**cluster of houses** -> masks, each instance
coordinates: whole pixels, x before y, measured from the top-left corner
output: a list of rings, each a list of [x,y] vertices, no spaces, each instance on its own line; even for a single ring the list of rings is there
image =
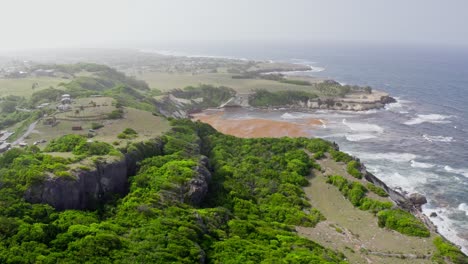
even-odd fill
[[[57,107],[57,109],[64,112],[66,111],[70,111],[72,109],[71,105],[72,99],[71,101],[71,96],[68,94],[63,94],[61,97],[60,103]]]
[[[6,131],[0,131],[0,153],[2,153],[9,149],[11,145],[11,144],[6,142],[6,141],[13,133]]]

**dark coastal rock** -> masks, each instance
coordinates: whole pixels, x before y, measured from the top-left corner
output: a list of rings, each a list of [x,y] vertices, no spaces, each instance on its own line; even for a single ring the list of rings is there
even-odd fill
[[[432,212],[430,215],[430,217],[437,217],[437,213],[436,212]]]
[[[396,99],[390,96],[383,96],[381,99],[381,103],[383,104],[396,103],[397,101]]]
[[[412,193],[409,197],[410,201],[416,206],[420,208],[423,205],[427,203],[427,200],[425,196],[421,194],[417,193]]]

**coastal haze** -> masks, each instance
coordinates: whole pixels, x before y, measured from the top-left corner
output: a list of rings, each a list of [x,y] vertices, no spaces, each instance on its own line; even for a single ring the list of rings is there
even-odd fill
[[[428,202],[422,206],[422,213],[437,227],[437,231],[468,254],[468,32],[468,1],[403,0],[387,1],[304,0],[282,1],[219,1],[211,0],[191,1],[109,0],[95,1],[23,0],[2,2],[0,56],[0,98],[12,95],[30,97],[34,90],[67,87],[62,82],[73,81],[75,77],[97,77],[88,72],[57,78],[41,77],[37,88],[29,83],[31,76],[9,79],[11,71],[22,75],[27,68],[43,71],[42,64],[96,63],[112,67],[132,78],[147,81],[148,96],[131,102],[141,108],[129,110],[126,115],[136,120],[112,121],[96,133],[95,139],[117,146],[116,135],[127,127],[134,127],[140,134],[138,140],[153,138],[169,131],[170,125],[163,115],[175,118],[188,117],[211,125],[220,132],[243,138],[319,137],[338,144],[341,149],[362,161],[366,169],[394,189],[406,195],[417,193],[424,195]],[[251,107],[248,97],[262,89],[274,92],[291,89],[317,93],[316,83],[335,82],[339,87],[356,86],[356,90],[337,98],[377,103],[368,109],[338,109],[287,107]],[[200,98],[186,98],[174,96],[186,86],[206,85],[234,88],[235,96],[209,109]],[[36,121],[13,144],[34,144],[53,140],[62,134]],[[89,113],[91,117],[108,115],[115,112],[112,96],[120,96],[109,92],[101,99],[110,112]],[[413,263],[403,253],[400,260],[393,259],[388,263]],[[184,109],[192,100],[201,103],[192,109]],[[219,107],[238,100],[243,101],[235,107]],[[433,247],[432,240],[421,239],[424,246]],[[379,103],[381,99],[389,96],[397,101]],[[149,98],[155,105],[138,105]],[[323,93],[319,99],[329,100],[334,97]],[[17,107],[13,111],[26,112],[30,110]],[[370,87],[373,91],[364,95],[364,89]],[[368,256],[360,257],[350,261],[362,261]],[[427,257],[413,259],[426,263]],[[328,237],[321,242],[327,246]],[[174,105],[164,105],[168,101]]]
[[[325,43],[330,44],[342,43],[375,44],[396,44],[466,46],[468,42],[467,18],[465,12],[468,8],[468,3],[462,0],[440,1],[435,0],[393,1],[381,1],[363,0],[358,2],[339,0],[322,1],[318,0],[270,1],[265,0],[255,1],[217,1],[213,0],[191,1],[110,0],[94,1],[89,0],[77,1],[68,1],[52,0],[36,1],[28,0],[12,1],[4,0],[2,4],[3,13],[0,17],[0,28],[2,43],[0,51],[35,49],[77,48],[156,48],[162,49],[187,48],[209,44],[213,46],[220,45],[228,47],[234,44],[251,45],[278,43],[303,44]]]

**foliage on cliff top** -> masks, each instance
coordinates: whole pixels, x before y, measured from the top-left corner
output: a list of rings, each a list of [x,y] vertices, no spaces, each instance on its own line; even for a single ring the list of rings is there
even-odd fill
[[[430,233],[426,226],[418,219],[413,215],[400,209],[390,209],[393,207],[393,203],[389,201],[387,202],[383,202],[366,197],[367,190],[361,183],[354,181],[349,181],[343,177],[338,175],[328,176],[327,182],[337,187],[344,196],[355,206],[362,210],[367,210],[377,214],[379,226],[395,230],[403,234],[413,236],[426,237],[430,235]]]
[[[317,95],[309,92],[288,90],[275,92],[271,92],[263,89],[259,90],[256,90],[254,94],[250,95],[249,100],[250,105],[259,107],[274,106],[272,107],[292,105],[300,103],[306,103],[310,99],[317,98]]]
[[[118,151],[113,146],[109,144],[104,142],[92,141],[88,141],[84,136],[73,134],[68,134],[53,140],[48,144],[44,150],[46,152],[71,152],[76,155],[94,156],[95,155],[99,156],[104,155],[120,155]]]
[[[304,152],[297,148],[302,148],[308,143],[308,139],[262,139],[254,140],[240,139],[219,134],[207,125],[182,120],[173,122],[174,129],[161,139],[164,145],[160,154],[142,161],[140,171],[131,178],[130,194],[112,204],[107,204],[97,212],[83,212],[68,210],[60,213],[45,205],[31,205],[20,198],[21,192],[14,197],[6,195],[11,192],[2,185],[0,200],[5,198],[0,215],[0,262],[29,263],[33,262],[52,263],[60,262],[75,263],[137,263],[141,262],[156,263],[270,263],[279,260],[304,263],[345,263],[344,256],[297,235],[289,224],[314,225],[322,216],[310,207],[300,186],[306,184],[305,178],[312,163]],[[200,154],[210,155],[214,177],[210,187],[212,195],[199,209],[186,203],[187,185],[199,172]],[[146,147],[134,144],[127,149],[128,153],[151,151]],[[22,152],[15,155],[9,154],[4,162],[22,160]],[[4,179],[5,168],[0,173]],[[13,185],[17,182],[11,178]]]
[[[464,264],[468,263],[468,257],[462,253],[460,249],[444,239],[444,238],[438,236],[434,238],[433,242],[436,247],[438,252],[434,254],[433,259],[435,261],[438,263],[445,263],[445,259],[449,259],[452,263],[457,264]]]
[[[403,210],[399,209],[394,209],[392,210],[384,210],[377,213],[379,227],[384,227],[395,230],[403,234],[412,236],[425,237],[430,237],[430,232],[424,224],[412,214]]]

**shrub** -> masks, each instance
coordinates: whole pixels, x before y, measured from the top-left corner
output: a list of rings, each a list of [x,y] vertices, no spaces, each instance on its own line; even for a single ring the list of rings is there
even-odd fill
[[[117,138],[118,137],[120,139],[132,139],[136,137],[137,137],[138,134],[134,129],[130,128],[126,128],[122,133],[118,134]]]
[[[425,237],[430,237],[430,232],[424,224],[412,214],[408,212],[401,209],[391,209],[389,210],[384,210],[377,213],[379,227],[385,227],[399,232],[410,236]]]
[[[343,162],[347,163],[353,160],[353,158],[349,155],[343,152],[335,150],[330,150],[330,153],[333,159],[337,162]]]
[[[388,197],[389,195],[383,188],[376,186],[375,185],[371,183],[367,183],[367,189],[368,189],[374,193],[382,197]]]
[[[324,152],[320,151],[319,151],[315,153],[314,152],[313,158],[317,160],[324,158],[325,156]]]
[[[389,201],[387,202],[383,202],[375,200],[365,197],[360,201],[361,205],[360,204],[359,209],[374,212],[372,213],[376,213],[383,210],[392,208],[393,207],[393,203]]]
[[[449,242],[444,240],[442,237],[438,236],[438,237],[434,238],[433,242],[437,249],[437,253],[434,254],[433,259],[434,260],[438,262],[436,263],[444,263],[446,262],[442,259],[445,257],[449,258],[453,263],[457,264],[468,263],[468,257],[463,254],[460,250],[460,249],[453,245]]]
[[[105,155],[109,154],[112,149],[113,149],[111,145],[107,143],[103,142],[87,142],[85,141],[79,145],[74,148],[73,153],[73,154],[78,155]]]
[[[79,135],[71,134],[69,135],[65,135],[57,139],[52,140],[44,150],[44,151],[49,152],[68,152],[73,151],[75,147],[81,144],[86,143],[86,139],[83,136]]]
[[[112,112],[108,114],[108,118],[111,119],[119,119],[123,117],[123,110],[121,109],[116,109],[118,110],[113,110]]]
[[[104,127],[104,125],[100,123],[93,122],[91,125],[91,129],[96,129],[94,130],[99,129],[103,127]]]
[[[364,197],[365,197],[367,190],[363,185],[357,182],[352,182],[349,186],[349,190],[347,196],[347,197],[354,206],[358,206],[361,205],[361,202]]]
[[[362,174],[359,169],[360,169],[360,165],[357,161],[353,160],[349,162],[348,161],[347,168],[347,172],[352,176],[359,179],[362,179]]]

